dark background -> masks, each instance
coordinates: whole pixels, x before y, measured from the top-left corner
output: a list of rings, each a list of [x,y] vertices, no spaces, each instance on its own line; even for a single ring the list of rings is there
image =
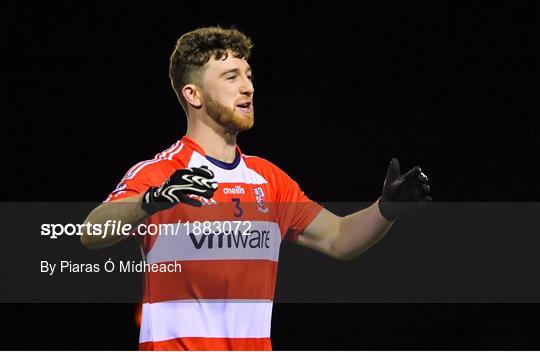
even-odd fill
[[[539,39],[538,10],[535,2],[391,2],[363,1],[348,5],[334,1],[316,5],[310,2],[286,3],[207,2],[107,5],[49,2],[36,6],[7,3],[2,4],[2,124],[4,201],[99,201],[105,198],[132,164],[150,158],[176,141],[185,132],[185,118],[168,80],[168,59],[178,35],[204,25],[234,26],[250,35],[255,44],[251,62],[255,73],[256,124],[253,130],[241,135],[238,142],[243,152],[268,158],[294,177],[311,198],[318,201],[372,201],[378,197],[388,162],[393,155],[399,158],[405,170],[419,163],[432,180],[433,197],[440,201],[489,201],[504,202],[538,201],[537,171],[540,123],[538,52]],[[540,307],[535,304],[275,304],[272,332],[274,349],[540,349],[536,327],[540,322]],[[122,304],[3,304],[2,349],[136,349],[138,333],[134,320],[134,305]],[[328,173],[341,176],[329,180]]]

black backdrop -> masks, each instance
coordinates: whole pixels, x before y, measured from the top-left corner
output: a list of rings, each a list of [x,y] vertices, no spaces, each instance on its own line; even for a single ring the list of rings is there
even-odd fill
[[[251,63],[255,71],[256,123],[254,129],[238,137],[242,151],[272,160],[296,179],[311,198],[320,201],[371,201],[377,198],[389,159],[397,155],[405,169],[420,163],[432,180],[433,197],[440,201],[538,201],[537,183],[539,90],[538,49],[539,39],[538,10],[533,2],[510,1],[505,3],[403,2],[398,3],[369,1],[348,4],[334,3],[202,3],[97,5],[49,2],[36,6],[16,4],[2,5],[2,84],[3,200],[8,201],[99,201],[105,198],[132,164],[150,158],[176,141],[185,131],[185,118],[167,79],[168,57],[179,34],[203,25],[233,25],[249,34],[256,44]],[[401,349],[540,348],[535,327],[540,321],[540,307],[535,304],[277,304],[274,309],[272,334],[274,349]],[[138,332],[134,320],[134,304],[73,305],[3,304],[2,349],[136,349]],[[323,176],[328,171],[342,173],[349,182],[329,185]]]

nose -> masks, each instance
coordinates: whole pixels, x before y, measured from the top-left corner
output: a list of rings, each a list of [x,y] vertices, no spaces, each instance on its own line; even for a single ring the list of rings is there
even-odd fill
[[[242,95],[251,96],[252,96],[254,92],[254,88],[253,83],[249,78],[245,77],[244,76],[242,84],[240,87],[240,92]]]

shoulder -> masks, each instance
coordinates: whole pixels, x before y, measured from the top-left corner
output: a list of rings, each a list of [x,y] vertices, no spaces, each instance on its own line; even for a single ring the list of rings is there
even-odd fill
[[[247,167],[255,171],[265,173],[285,173],[278,166],[266,159],[261,157],[257,156],[242,154],[242,157]]]
[[[242,154],[242,157],[247,167],[251,169],[262,176],[270,183],[274,185],[281,186],[290,182],[293,182],[289,175],[279,167],[275,164],[264,158],[256,156]]]
[[[192,151],[184,145],[181,141],[178,141],[168,148],[156,154],[153,159],[144,160],[137,163],[130,168],[124,176],[123,181],[135,180],[136,179],[146,181],[149,185],[156,184],[160,184],[166,180],[176,169],[187,167],[188,162],[191,155]]]
[[[189,148],[185,148],[184,144],[180,140],[164,150],[156,154],[154,158],[138,162],[131,167],[119,182],[114,190],[110,193],[105,202],[113,201],[130,196],[136,195],[144,192],[150,187],[155,187],[160,185],[171,176],[174,171],[178,169],[187,167],[188,160],[191,156],[192,152]]]

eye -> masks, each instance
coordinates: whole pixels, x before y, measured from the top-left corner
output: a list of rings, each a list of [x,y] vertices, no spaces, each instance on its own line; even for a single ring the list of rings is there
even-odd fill
[[[230,80],[232,81],[236,79],[238,77],[235,75],[231,75],[229,76],[225,79]]]
[[[249,75],[247,76],[250,81],[253,81],[254,79],[254,75]]]

